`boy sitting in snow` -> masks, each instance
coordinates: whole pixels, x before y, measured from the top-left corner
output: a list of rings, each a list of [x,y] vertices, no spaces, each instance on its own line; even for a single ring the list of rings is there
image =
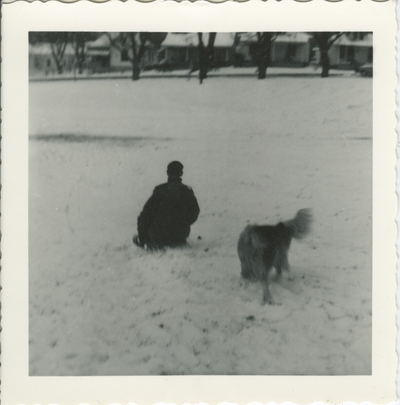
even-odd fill
[[[133,241],[137,246],[151,250],[155,250],[167,247],[176,247],[183,246],[187,244],[186,240],[190,232],[190,226],[196,221],[200,211],[196,198],[192,189],[182,183],[183,165],[177,161],[173,161],[167,167],[168,182],[160,185],[155,188],[152,195],[146,203],[138,219],[138,235],[134,236]]]

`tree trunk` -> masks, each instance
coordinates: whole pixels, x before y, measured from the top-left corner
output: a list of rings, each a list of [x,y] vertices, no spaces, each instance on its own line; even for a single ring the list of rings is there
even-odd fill
[[[63,67],[62,63],[58,60],[56,60],[56,64],[57,72],[58,74],[62,74],[63,72]]]
[[[214,64],[214,45],[217,33],[214,32],[210,32],[209,37],[206,53],[207,57],[207,68],[209,68],[216,64]]]
[[[84,49],[79,47],[77,47],[75,52],[76,62],[78,70],[78,74],[82,74],[83,73],[84,55]]]
[[[332,45],[339,37],[343,35],[343,32],[318,32],[313,34],[314,38],[318,45],[320,52],[320,63],[322,67],[322,71],[321,76],[322,78],[329,77],[330,63],[329,54],[329,50]]]
[[[58,75],[63,73],[63,69],[62,58],[58,57],[58,55],[54,55],[53,53],[53,58],[55,62]]]
[[[133,61],[132,76],[132,80],[134,81],[139,80],[140,76],[140,69],[138,65],[137,61]]]
[[[83,67],[85,59],[85,54],[84,45],[84,41],[83,43],[79,45],[77,59],[78,70],[78,74],[82,74],[83,72]]]
[[[134,81],[139,80],[140,74],[140,70],[139,66],[137,50],[136,46],[135,33],[130,33],[131,46],[132,52],[132,80]]]
[[[258,79],[265,79],[266,77],[267,65],[265,59],[266,58],[260,58],[259,62],[258,71]]]
[[[272,32],[265,32],[261,33],[257,32],[258,52],[258,79],[266,79],[267,68],[270,66],[272,45],[274,38],[273,38],[275,34]]]
[[[199,42],[198,47],[199,67],[199,80],[201,85],[203,81],[207,76],[207,63],[206,50],[203,43],[202,38],[202,33],[198,33]]]
[[[215,40],[217,33],[213,32],[209,34],[209,38],[207,48],[204,45],[202,38],[202,33],[198,33],[199,43],[198,47],[199,67],[199,79],[201,85],[203,81],[207,76],[208,70],[210,66],[213,55],[214,50],[214,46]]]
[[[81,75],[83,71],[83,67],[85,56],[85,40],[84,33],[80,32],[76,32],[73,36],[72,38],[75,51],[76,66],[77,66],[79,75],[80,73]]]
[[[329,49],[325,47],[321,48],[320,46],[320,58],[322,69],[321,78],[329,77],[330,62],[328,53]]]
[[[51,44],[51,49],[53,58],[55,62],[58,74],[62,74],[63,72],[63,59],[66,46],[66,44]]]

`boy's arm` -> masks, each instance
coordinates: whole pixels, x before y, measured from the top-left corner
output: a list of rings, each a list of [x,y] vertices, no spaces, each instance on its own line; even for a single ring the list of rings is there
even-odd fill
[[[137,225],[138,229],[138,233],[140,244],[143,245],[147,243],[148,237],[148,229],[150,225],[156,209],[157,207],[157,201],[156,190],[154,190],[152,196],[148,200],[144,206],[142,211],[138,218]]]

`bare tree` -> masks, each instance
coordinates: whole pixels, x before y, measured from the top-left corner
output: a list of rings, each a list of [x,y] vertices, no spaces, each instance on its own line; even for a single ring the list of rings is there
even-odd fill
[[[310,33],[317,44],[319,48],[320,52],[320,63],[322,67],[322,71],[321,76],[323,78],[329,76],[330,63],[329,54],[329,50],[335,41],[345,33],[343,32],[312,32]]]
[[[56,65],[58,75],[63,73],[63,66],[64,56],[67,45],[69,41],[70,34],[67,32],[29,32],[29,41],[31,44],[42,43],[48,43],[50,46],[52,57]]]
[[[56,64],[58,74],[63,74],[63,64],[64,54],[69,40],[69,36],[67,32],[55,32],[53,33],[49,33],[50,44],[51,48],[52,56]]]
[[[209,34],[207,48],[203,42],[203,37],[202,33],[198,33],[198,42],[199,40],[198,46],[199,68],[199,79],[201,85],[203,81],[207,76],[208,71],[211,65],[212,60],[214,51],[214,45],[217,33],[216,32],[212,32]]]
[[[78,69],[78,73],[82,75],[85,60],[86,52],[86,46],[87,42],[97,39],[99,35],[98,33],[90,32],[70,32],[70,40],[72,45],[74,49],[75,55],[76,65]]]
[[[109,33],[106,33],[111,45],[121,52],[125,52],[132,65],[132,80],[139,80],[140,74],[140,64],[146,49],[146,43],[150,41],[153,45],[158,46],[163,42],[167,35],[167,33],[148,32],[120,32],[117,36],[113,36]]]
[[[258,73],[258,79],[265,79],[266,77],[267,68],[270,66],[271,60],[271,55],[272,45],[275,40],[279,34],[275,32],[257,32],[257,51]]]
[[[258,76],[258,79],[266,79],[267,69],[271,63],[271,56],[272,46],[277,37],[284,33],[278,32],[242,32],[240,33],[236,33],[235,36],[234,46],[237,47],[241,41],[249,42],[255,45],[255,48],[250,48],[250,52],[253,60],[256,64],[258,68],[257,72]]]

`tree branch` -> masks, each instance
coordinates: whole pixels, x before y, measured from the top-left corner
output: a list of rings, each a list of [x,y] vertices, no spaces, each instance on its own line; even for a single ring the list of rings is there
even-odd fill
[[[328,50],[336,40],[344,34],[344,32],[341,32],[339,33],[333,38],[327,41]]]

